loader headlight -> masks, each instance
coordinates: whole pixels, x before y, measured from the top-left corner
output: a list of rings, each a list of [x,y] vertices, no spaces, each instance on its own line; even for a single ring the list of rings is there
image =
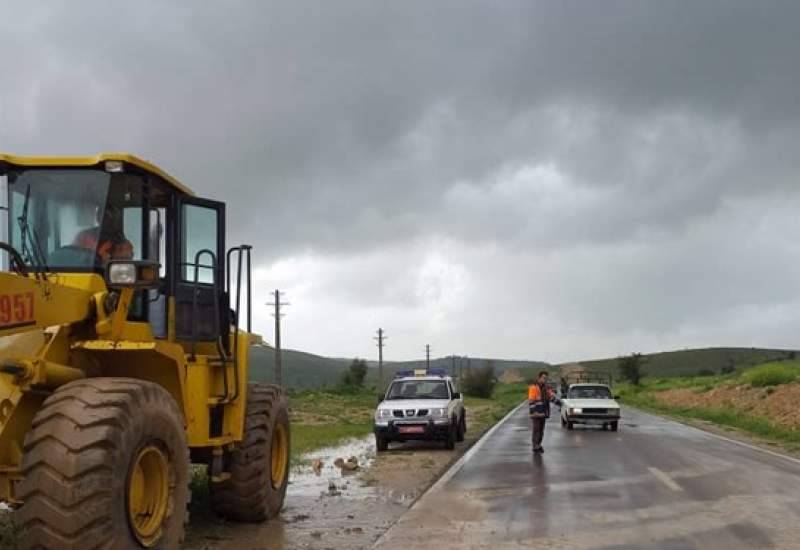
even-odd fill
[[[117,263],[109,266],[108,281],[113,285],[121,285],[125,286],[134,284],[136,281],[136,266],[131,263]]]
[[[158,278],[159,266],[158,262],[146,261],[111,260],[108,265],[106,275],[108,286],[112,288],[128,287],[143,288],[157,288],[159,284]]]

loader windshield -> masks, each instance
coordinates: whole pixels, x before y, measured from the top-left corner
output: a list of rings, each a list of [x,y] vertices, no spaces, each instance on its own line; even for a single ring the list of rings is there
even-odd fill
[[[109,259],[135,258],[134,245],[126,236],[126,228],[133,233],[141,232],[141,184],[138,177],[113,174],[97,169],[48,169],[13,170],[7,174],[7,232],[11,245],[19,252],[30,269],[57,271],[86,271],[102,268]],[[118,182],[111,183],[116,177],[128,179]]]

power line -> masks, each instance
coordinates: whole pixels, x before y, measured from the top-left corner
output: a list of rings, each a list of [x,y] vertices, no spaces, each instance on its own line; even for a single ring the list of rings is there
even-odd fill
[[[281,339],[281,318],[286,315],[281,313],[281,307],[291,305],[287,302],[281,302],[281,296],[283,293],[276,289],[273,294],[273,302],[269,302],[265,305],[274,306],[274,311],[272,315],[275,319],[275,384],[282,387],[282,362]]]

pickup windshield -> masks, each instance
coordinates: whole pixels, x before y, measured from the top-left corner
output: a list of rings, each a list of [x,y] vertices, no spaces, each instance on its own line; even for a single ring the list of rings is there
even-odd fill
[[[608,387],[604,386],[582,386],[578,387],[569,388],[568,398],[575,399],[611,399],[612,397],[611,393]]]
[[[387,394],[386,400],[419,399],[449,399],[449,392],[445,381],[426,380],[410,380],[406,381],[396,381],[392,383]]]

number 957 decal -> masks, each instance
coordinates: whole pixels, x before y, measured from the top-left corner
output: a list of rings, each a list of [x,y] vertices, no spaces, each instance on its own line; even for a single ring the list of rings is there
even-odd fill
[[[25,293],[7,294],[0,294],[0,328],[10,328],[35,324],[34,307],[34,292],[23,292]]]

